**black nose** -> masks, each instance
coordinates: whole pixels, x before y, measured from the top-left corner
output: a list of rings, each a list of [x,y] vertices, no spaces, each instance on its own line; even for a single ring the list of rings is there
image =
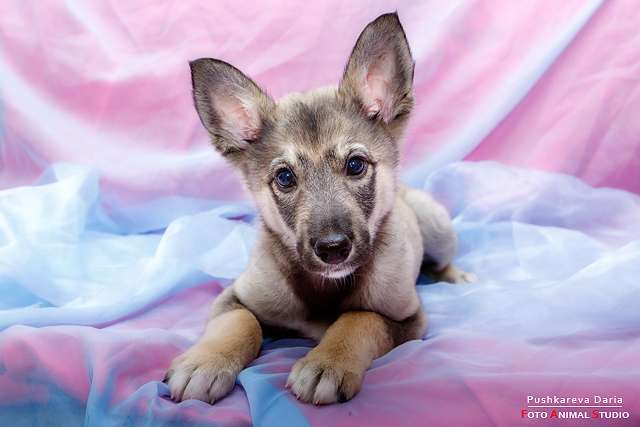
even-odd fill
[[[347,259],[351,251],[351,242],[348,237],[342,234],[330,234],[325,237],[316,240],[314,244],[312,245],[315,253],[323,262],[330,264],[337,264],[342,262]]]

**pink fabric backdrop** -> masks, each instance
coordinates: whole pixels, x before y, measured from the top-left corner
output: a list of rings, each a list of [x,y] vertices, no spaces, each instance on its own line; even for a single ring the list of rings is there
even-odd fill
[[[0,5],[0,189],[32,183],[51,162],[87,164],[99,172],[76,165],[55,165],[38,185],[0,191],[0,425],[48,424],[55,425],[259,425],[391,425],[397,420],[414,425],[543,425],[519,415],[528,395],[620,395],[630,416],[615,425],[636,426],[640,424],[640,317],[637,309],[640,292],[640,197],[622,191],[596,190],[571,177],[508,167],[495,162],[444,164],[461,159],[493,159],[516,165],[565,172],[597,186],[611,186],[640,193],[640,3],[636,0],[496,0],[275,2],[108,0],[1,0]],[[298,403],[283,386],[292,363],[308,350],[309,342],[278,340],[265,344],[259,359],[241,374],[237,389],[214,406],[192,400],[177,405],[167,399],[168,389],[159,381],[170,359],[194,342],[205,323],[208,301],[245,268],[254,237],[251,209],[227,200],[245,198],[237,178],[210,146],[191,103],[188,60],[210,55],[234,63],[276,96],[337,82],[356,36],[369,20],[397,8],[416,58],[416,106],[405,144],[403,177],[424,187],[449,207],[459,236],[458,265],[477,274],[480,282],[468,287],[437,284],[417,286],[431,325],[425,340],[403,344],[373,364],[361,393],[348,404],[319,408]],[[558,425],[574,425],[574,420],[554,421]]]
[[[417,104],[406,139],[405,162],[417,178],[450,161],[462,159],[494,159],[517,165],[570,173],[596,186],[612,186],[640,193],[640,67],[640,8],[635,0],[593,1],[454,1],[426,2],[352,1],[294,2],[182,1],[163,4],[147,0],[86,2],[6,1],[0,4],[0,87],[2,98],[0,145],[0,188],[31,183],[50,162],[63,161],[93,165],[101,172],[106,191],[112,190],[119,200],[145,200],[171,195],[232,199],[243,197],[236,177],[210,148],[191,103],[188,60],[204,56],[218,57],[234,63],[276,96],[336,83],[353,43],[362,27],[379,13],[397,9],[407,32],[416,62],[415,81]]]

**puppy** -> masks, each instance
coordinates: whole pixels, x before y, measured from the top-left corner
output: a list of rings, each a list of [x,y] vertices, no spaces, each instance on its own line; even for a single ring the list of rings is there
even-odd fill
[[[425,193],[400,185],[397,180],[398,144],[413,105],[412,86],[414,65],[405,34],[396,14],[385,14],[368,24],[356,42],[338,87],[287,96],[277,102],[235,67],[219,60],[204,58],[191,63],[194,102],[200,118],[216,149],[242,173],[262,219],[258,240],[247,270],[215,300],[203,336],[194,346],[174,360],[165,378],[174,400],[197,399],[212,403],[226,395],[234,386],[237,374],[259,354],[264,329],[272,327],[290,330],[319,341],[318,345],[294,365],[286,383],[295,396],[306,403],[325,404],[349,400],[359,391],[365,372],[373,361],[407,340],[422,338],[427,322],[414,284],[424,262],[439,281],[464,282],[472,278],[452,265],[457,240],[447,211]]]

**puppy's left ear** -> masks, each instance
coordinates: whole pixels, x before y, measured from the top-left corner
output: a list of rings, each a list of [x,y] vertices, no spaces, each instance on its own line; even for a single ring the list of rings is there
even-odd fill
[[[364,114],[371,118],[378,118],[388,124],[392,122],[395,118],[409,113],[413,105],[412,89],[414,64],[406,37],[396,12],[382,15],[367,25],[360,35],[354,47],[346,67],[340,87],[341,91],[345,92],[359,103]]]

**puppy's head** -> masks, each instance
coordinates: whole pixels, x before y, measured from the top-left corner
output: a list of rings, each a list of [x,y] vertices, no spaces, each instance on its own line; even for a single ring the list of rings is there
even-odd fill
[[[404,32],[396,14],[387,14],[379,17],[365,28],[356,42],[338,88],[324,89],[302,94],[292,94],[276,102],[240,71],[227,63],[213,59],[200,59],[191,63],[194,99],[197,111],[216,148],[241,171],[255,199],[265,224],[291,250],[292,262],[299,262],[307,271],[335,278],[348,275],[371,258],[373,240],[381,222],[393,206],[396,186],[395,170],[398,160],[398,141],[413,104],[412,91],[413,63]]]

